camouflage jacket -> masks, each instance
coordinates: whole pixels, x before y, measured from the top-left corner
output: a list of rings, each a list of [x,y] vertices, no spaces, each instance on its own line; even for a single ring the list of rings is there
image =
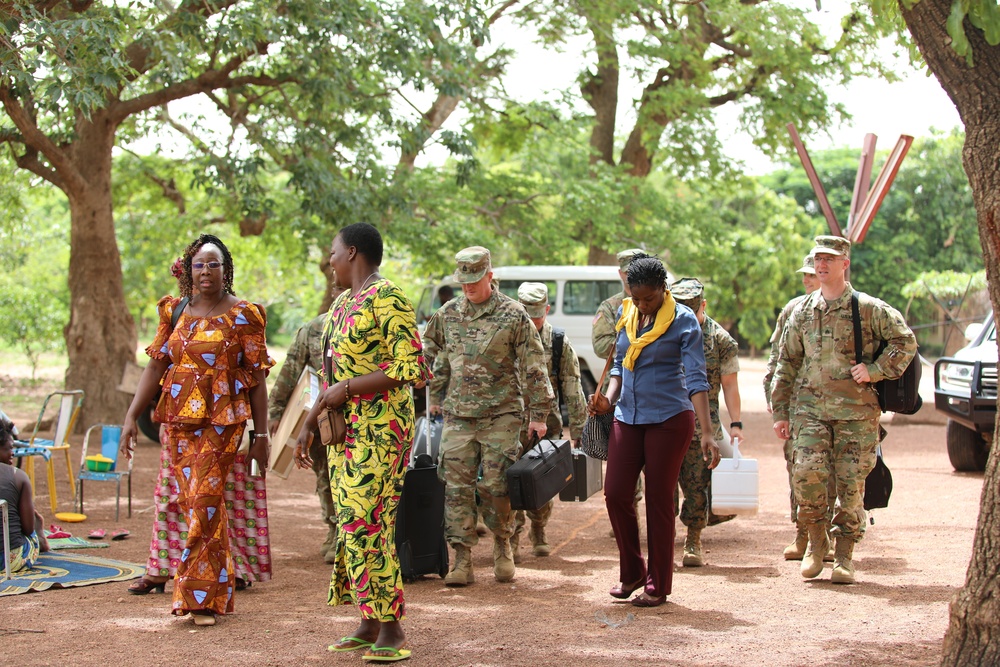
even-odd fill
[[[615,325],[618,319],[618,313],[625,297],[624,290],[610,297],[601,303],[593,320],[592,343],[595,354],[606,360],[617,337]]]
[[[792,398],[796,401],[796,413],[824,420],[856,420],[877,419],[880,412],[877,395],[872,384],[859,385],[851,378],[850,369],[856,364],[851,301],[852,286],[848,283],[843,295],[828,304],[820,289],[807,296],[791,313],[782,335],[771,395],[774,421],[788,420]],[[900,376],[916,353],[917,341],[898,311],[879,299],[859,292],[862,339],[862,360],[866,365],[872,383]],[[888,345],[878,359],[872,360],[880,340]]]
[[[494,286],[492,296],[483,304],[471,304],[464,295],[449,301],[430,318],[423,335],[425,356],[433,360],[433,378],[430,384],[432,405],[445,392],[441,408],[447,413],[462,418],[478,418],[514,413],[523,415],[526,401],[530,406],[530,421],[544,422],[546,417],[553,409],[553,392],[549,381],[541,339],[523,307],[516,301],[502,294]]]
[[[576,440],[582,435],[582,429],[587,417],[586,400],[583,393],[579,361],[576,353],[568,337],[564,337],[563,349],[558,376],[552,364],[553,346],[553,326],[546,320],[540,333],[546,367],[549,371],[549,380],[556,396],[553,402],[555,409],[550,412],[546,424],[562,424],[561,411],[558,407],[558,395],[560,383],[563,397],[567,407],[571,439]],[[548,433],[546,437],[556,438],[561,437],[561,433]]]
[[[302,326],[297,332],[273,387],[269,391],[268,401],[269,407],[269,419],[276,422],[281,418],[303,369],[308,366],[317,371],[321,368],[323,356],[322,343],[323,327],[328,314],[324,313]]]
[[[802,302],[808,295],[804,294],[794,298],[787,303],[783,308],[777,319],[775,328],[770,339],[771,348],[763,381],[766,403],[770,409],[771,404],[771,391],[772,383],[778,359],[781,335],[787,322],[788,318],[796,306]]]
[[[723,434],[719,414],[719,399],[722,376],[739,372],[738,345],[729,333],[710,317],[706,317],[705,322],[701,325],[703,336],[707,378],[710,387],[708,394],[713,437],[717,440],[722,440]],[[700,444],[701,428],[696,419],[695,431],[692,442]]]

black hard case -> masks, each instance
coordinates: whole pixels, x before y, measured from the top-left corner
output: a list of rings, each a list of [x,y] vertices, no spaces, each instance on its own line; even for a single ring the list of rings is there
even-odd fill
[[[603,488],[603,472],[602,461],[588,456],[580,449],[574,449],[572,453],[573,473],[573,479],[559,494],[559,500],[569,502],[586,500]]]
[[[573,479],[573,467],[570,440],[543,440],[527,452],[509,468],[506,475],[511,506],[511,509],[538,510],[559,493]]]
[[[448,572],[449,556],[443,528],[444,514],[444,484],[438,479],[437,466],[432,463],[427,454],[416,456],[405,474],[403,487],[397,511],[395,542],[403,579],[408,582],[427,574],[437,574],[443,578]]]

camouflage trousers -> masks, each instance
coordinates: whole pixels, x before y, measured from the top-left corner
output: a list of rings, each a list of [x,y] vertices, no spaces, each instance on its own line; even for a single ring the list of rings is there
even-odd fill
[[[805,528],[805,524],[800,525],[798,514],[798,504],[795,497],[793,469],[794,461],[794,439],[790,438],[784,442],[783,452],[786,463],[786,468],[789,486],[790,514],[790,519],[798,527]],[[828,524],[832,523],[834,507],[837,495],[836,490],[836,479],[834,475],[829,475],[827,483],[827,497],[829,502],[825,522]]]
[[[674,501],[675,515],[679,514],[681,522],[688,528],[698,530],[733,519],[736,515],[717,515],[711,512],[711,485],[712,473],[702,455],[700,438],[691,441],[681,465],[677,488],[674,493]],[[678,488],[684,495],[683,505],[679,503]],[[641,489],[637,489],[637,493],[641,495]]]
[[[334,506],[327,457],[327,447],[321,444],[319,437],[315,437],[313,443],[309,449],[309,454],[312,461],[312,468],[316,476],[316,492],[319,499],[322,521],[330,528],[336,528],[336,514]]]
[[[521,414],[509,414],[480,418],[461,418],[445,414],[440,453],[439,476],[445,484],[445,538],[450,545],[462,544],[471,547],[478,543],[476,495],[477,489],[481,502],[481,511],[485,524],[496,535],[502,538],[512,537],[514,530],[514,520],[509,501],[506,475],[507,469],[516,461],[520,447],[518,438],[521,425]],[[482,479],[476,482],[482,467]]]
[[[554,498],[537,510],[532,511],[518,510],[515,513],[515,533],[519,534],[523,534],[525,525],[529,519],[532,525],[537,525],[543,528],[549,523],[554,506]]]
[[[832,532],[835,537],[844,537],[858,543],[865,533],[866,515],[863,505],[865,479],[875,466],[879,424],[877,420],[820,420],[807,416],[795,416],[792,421],[793,451],[793,482],[800,525],[807,526],[818,524],[827,525],[829,508],[835,503],[828,490],[830,478],[835,478],[837,508],[832,520]]]

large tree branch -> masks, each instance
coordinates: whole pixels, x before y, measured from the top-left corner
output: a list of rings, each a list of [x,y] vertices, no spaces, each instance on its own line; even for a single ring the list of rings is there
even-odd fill
[[[238,3],[240,0],[218,0],[211,2],[205,0],[183,1],[176,12],[168,16],[154,29],[158,32],[171,32],[177,16],[182,12],[207,18],[221,12]],[[156,63],[149,59],[152,52],[151,45],[144,41],[135,41],[125,48],[125,54],[129,65],[135,73],[129,80],[134,80],[146,72]]]
[[[131,99],[111,104],[110,111],[114,120],[120,122],[130,116],[173,101],[217,89],[225,89],[248,85],[276,86],[294,81],[291,77],[276,78],[264,75],[249,75],[231,78],[231,73],[250,58],[251,53],[246,55],[234,57],[220,69],[207,71],[198,76]]]
[[[84,186],[84,180],[71,161],[70,156],[39,129],[31,116],[12,93],[8,86],[0,86],[0,99],[7,114],[20,133],[23,141],[28,150],[23,158],[18,158],[19,166],[35,173],[64,190],[68,187],[81,190]],[[55,181],[38,160],[37,151],[45,156],[58,177]],[[23,159],[24,165],[20,164]]]
[[[18,156],[11,146],[17,166],[30,172],[40,177],[65,192],[65,182],[55,170],[48,167],[39,159],[37,150],[28,148],[25,153]]]

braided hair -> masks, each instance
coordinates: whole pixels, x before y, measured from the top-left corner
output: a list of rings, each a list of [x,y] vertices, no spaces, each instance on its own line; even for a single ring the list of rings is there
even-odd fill
[[[223,257],[223,291],[229,294],[235,296],[232,285],[233,281],[233,264],[232,257],[227,247],[218,237],[208,234],[202,234],[186,248],[181,259],[183,272],[178,281],[182,297],[191,298],[193,289],[192,260],[204,245],[212,245],[220,249]]]
[[[666,288],[667,282],[667,272],[661,260],[653,256],[640,252],[633,257],[627,268],[627,279],[630,289],[639,286],[644,286],[654,288]]]

